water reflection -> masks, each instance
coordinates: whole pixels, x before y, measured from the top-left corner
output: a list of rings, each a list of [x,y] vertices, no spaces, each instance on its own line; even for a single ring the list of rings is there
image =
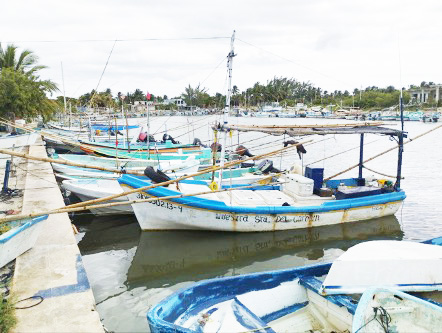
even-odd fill
[[[114,217],[108,216],[97,217],[91,214],[82,214],[75,217],[74,222],[80,233],[77,237],[82,255],[86,255],[113,250],[127,250],[137,246],[141,232],[135,216],[118,216]]]
[[[177,289],[183,288],[193,282],[208,278],[284,268],[307,264],[320,260],[331,260],[349,247],[365,240],[380,239],[402,239],[403,235],[399,222],[394,216],[363,222],[345,224],[301,230],[258,233],[230,233],[186,231],[140,232],[137,221],[131,217],[105,218],[88,218],[77,217],[75,222],[79,229],[79,245],[100,315],[106,328],[113,331],[148,331],[146,312],[154,305]]]
[[[442,208],[440,190],[442,183],[438,175],[442,166],[441,141],[437,138],[438,132],[434,132],[406,146],[404,156],[403,174],[405,178],[401,184],[408,196],[398,214],[402,227],[394,217],[301,231],[284,231],[273,233],[244,234],[201,232],[140,232],[135,218],[126,217],[108,218],[96,218],[80,215],[76,217],[76,223],[80,229],[79,244],[86,270],[96,299],[98,311],[106,327],[112,331],[148,331],[146,315],[149,308],[174,291],[196,281],[207,278],[285,268],[333,259],[349,247],[364,240],[379,239],[401,239],[422,240],[442,235]],[[310,147],[304,158],[305,165],[359,145],[359,136],[337,136]],[[248,142],[247,147],[255,154],[281,147],[281,138],[270,138],[254,133],[241,134],[241,142]],[[357,162],[360,156],[357,149],[346,154],[317,164],[318,168],[323,166],[327,177]],[[367,167],[389,174],[395,174],[397,166],[397,151],[392,152],[369,162]],[[364,154],[368,158],[396,144],[382,139],[379,143],[367,145]],[[427,130],[430,124],[407,122],[406,129],[412,138]],[[274,158],[275,164],[287,167],[299,159],[294,154],[283,158]],[[257,119],[253,120],[257,124],[286,124],[286,119]],[[180,125],[187,121],[185,117],[172,117],[167,126]],[[207,128],[194,132],[203,141],[208,139]],[[318,123],[329,123],[329,120],[317,121],[297,119],[301,124]],[[153,129],[163,126],[165,117],[157,117]],[[251,119],[238,117],[239,124],[248,124]],[[367,135],[366,141],[370,142],[380,138]],[[347,176],[355,176],[356,170],[352,170]],[[275,140],[274,147],[265,143]],[[364,170],[364,177],[372,173]],[[182,135],[176,131],[173,136]]]
[[[324,257],[324,250],[331,248],[336,248],[344,250],[355,244],[368,239],[402,239],[401,227],[395,216],[390,216],[379,219],[363,222],[343,224],[309,229],[259,233],[228,233],[184,231],[142,232],[140,236],[138,246],[127,276],[127,282],[129,287],[142,284],[150,288],[154,288],[177,283],[181,281],[196,280],[225,275],[231,269],[251,265],[256,261],[266,261],[286,255],[295,255],[310,260],[318,260]]]

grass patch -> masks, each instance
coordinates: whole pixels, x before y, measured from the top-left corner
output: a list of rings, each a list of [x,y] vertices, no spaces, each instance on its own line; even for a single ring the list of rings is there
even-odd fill
[[[8,224],[0,224],[0,235],[4,233],[5,233],[11,229],[11,226]],[[0,332],[2,332],[1,330]]]
[[[5,333],[9,332],[14,326],[16,323],[15,310],[14,306],[13,297],[9,297],[8,299],[5,299],[3,295],[0,295],[0,332]]]

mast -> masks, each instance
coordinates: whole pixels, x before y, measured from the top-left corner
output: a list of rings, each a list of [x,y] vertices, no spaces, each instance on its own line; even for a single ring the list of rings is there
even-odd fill
[[[149,102],[151,95],[149,92],[147,92],[146,97],[147,101],[146,103],[147,127],[147,143],[148,159],[150,159],[150,121],[149,106]]]
[[[63,89],[64,108],[64,114],[66,115],[67,112],[66,107],[66,99],[65,90],[64,77],[63,66],[61,61],[61,71],[62,75]],[[69,130],[71,127],[71,112],[69,115]]]
[[[227,126],[228,115],[230,110],[230,104],[232,81],[232,65],[233,57],[235,56],[234,51],[235,30],[233,32],[231,39],[231,49],[227,57],[228,79],[228,89],[226,98],[226,102],[223,115],[223,124],[221,127],[223,134],[223,142],[221,151],[221,155],[220,164],[221,168],[219,171],[219,185],[220,190],[222,188],[223,168],[225,160],[225,150],[227,139],[227,135],[225,126]]]
[[[398,146],[399,144],[398,151],[398,158],[397,175],[395,187],[396,189],[400,189],[401,172],[402,164],[402,159],[404,140],[403,141],[404,135],[404,127],[403,106],[403,97],[402,86],[401,88],[400,99],[399,103],[400,109],[401,128],[401,132],[398,138],[399,139]]]

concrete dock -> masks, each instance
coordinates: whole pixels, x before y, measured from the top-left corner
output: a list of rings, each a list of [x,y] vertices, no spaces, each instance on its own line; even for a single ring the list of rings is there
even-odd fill
[[[17,322],[13,332],[104,332],[99,315],[95,308],[95,301],[83,264],[80,252],[76,242],[70,220],[67,213],[50,215],[44,223],[43,229],[34,247],[16,259],[15,271],[11,289],[18,301],[34,296],[41,296],[44,300],[39,304],[29,308],[16,310]],[[22,206],[22,213],[39,212],[64,206],[64,202],[50,163],[28,160],[26,167]],[[37,144],[29,147],[29,154],[34,156],[47,157],[45,148],[41,141]],[[38,302],[34,301],[29,304]]]

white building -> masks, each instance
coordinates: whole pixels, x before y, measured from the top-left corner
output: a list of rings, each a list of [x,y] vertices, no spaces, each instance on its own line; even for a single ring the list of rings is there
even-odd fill
[[[133,105],[131,105],[131,107],[132,111],[139,112],[143,112],[148,111],[150,112],[155,111],[155,105],[153,101],[135,101]]]
[[[178,106],[178,108],[183,108],[187,106],[186,102],[183,99],[179,98],[176,98],[172,99],[167,99],[162,102],[162,104],[166,105],[170,104],[174,104]]]
[[[437,84],[439,85],[431,85],[428,87],[421,87],[410,89],[409,90],[412,100],[413,100],[419,103],[428,103],[429,99],[436,103],[439,101],[441,94],[442,84]]]

